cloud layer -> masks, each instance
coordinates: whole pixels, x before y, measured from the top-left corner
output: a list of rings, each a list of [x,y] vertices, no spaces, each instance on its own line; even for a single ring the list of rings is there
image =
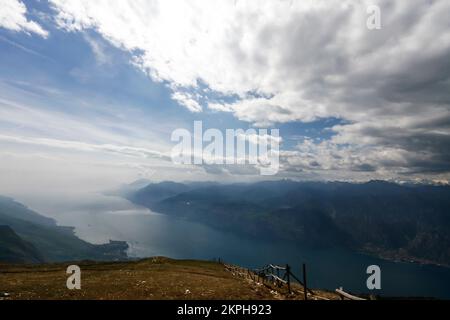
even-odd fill
[[[329,118],[338,119],[339,124],[328,128],[327,140],[315,140],[308,136],[292,138],[283,135],[283,143],[297,141],[281,148],[281,164],[284,175],[301,177],[324,177],[328,179],[378,178],[387,179],[427,178],[448,181],[450,177],[450,21],[450,2],[443,0],[384,1],[328,0],[224,1],[132,0],[128,1],[50,0],[51,10],[46,23],[54,22],[64,32],[80,33],[94,54],[98,67],[107,66],[112,69],[115,63],[108,52],[112,45],[130,54],[132,63],[155,81],[165,83],[173,100],[200,118],[203,112],[221,117],[225,112],[254,126],[278,126],[289,122],[304,123]],[[26,118],[22,109],[5,104],[0,112],[8,125],[26,125],[34,130],[13,136],[9,131],[2,133],[3,141],[57,148],[84,150],[140,157],[164,159],[161,148],[154,148],[131,135],[106,134],[103,122],[93,121],[77,130],[84,137],[74,139],[68,128],[80,126],[66,118],[62,129],[57,125],[60,118],[47,114],[45,127],[33,119],[42,116],[37,109],[27,108]],[[31,4],[17,0],[0,0],[0,27],[13,31],[39,35],[45,40],[50,34],[32,18],[39,16]],[[381,30],[369,30],[366,25],[368,17],[367,7],[374,4],[381,8]],[[136,126],[117,119],[113,127],[123,126],[116,132],[137,132]],[[207,172],[224,172],[211,167],[203,169]],[[149,130],[139,130],[139,137],[146,136]],[[43,136],[32,136],[34,132],[46,132]],[[4,37],[9,44],[18,45]]]
[[[19,32],[34,33],[41,36],[45,38],[48,36],[48,32],[42,28],[39,24],[33,21],[28,20],[26,16],[27,12],[27,8],[23,2],[19,0],[0,0],[0,27]]]
[[[310,141],[301,142],[286,164],[296,164],[298,170],[315,168],[330,169],[331,164],[350,170],[445,173],[450,170],[450,18],[450,3],[444,0],[386,1],[166,1],[125,1],[51,0],[60,27],[72,31],[94,29],[113,44],[134,54],[134,62],[155,80],[167,82],[174,91],[173,98],[193,112],[201,112],[201,100],[212,110],[232,113],[239,119],[261,126],[297,121],[308,122],[323,118],[334,117],[344,120],[344,124],[331,128],[335,134],[332,140],[318,144]],[[366,26],[368,6],[374,4],[380,6],[382,29],[370,31]],[[307,166],[304,147],[312,159]]]

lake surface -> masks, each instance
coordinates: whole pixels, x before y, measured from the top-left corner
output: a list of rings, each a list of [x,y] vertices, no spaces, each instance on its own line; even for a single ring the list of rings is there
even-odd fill
[[[227,262],[251,268],[257,268],[269,263],[278,264],[291,264],[294,275],[301,276],[301,264],[306,262],[309,286],[333,290],[341,286],[346,290],[356,293],[370,292],[366,286],[366,270],[369,265],[379,265],[382,273],[381,278],[382,290],[376,290],[371,293],[392,296],[436,297],[450,299],[450,269],[416,264],[391,262],[352,252],[337,250],[311,250],[300,248],[288,243],[277,243],[246,238],[217,230],[201,224],[177,219],[164,215],[153,213],[146,209],[136,208],[122,211],[93,210],[56,216],[59,224],[75,226],[78,237],[93,243],[104,243],[111,239],[126,241],[130,244],[129,256],[134,257],[165,256],[173,258],[181,258],[210,260],[219,257]]]

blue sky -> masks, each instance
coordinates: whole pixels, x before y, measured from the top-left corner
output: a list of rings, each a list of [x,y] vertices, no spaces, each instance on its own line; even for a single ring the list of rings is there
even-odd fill
[[[110,105],[126,108],[138,109],[145,118],[149,127],[156,124],[164,124],[167,141],[170,141],[170,132],[181,126],[191,128],[193,120],[203,120],[206,127],[213,127],[223,130],[227,128],[249,128],[253,125],[245,121],[241,121],[229,114],[206,110],[201,113],[192,113],[171,98],[172,91],[166,82],[155,82],[139,69],[131,64],[132,55],[116,48],[103,39],[95,32],[72,33],[61,30],[44,20],[39,20],[41,24],[52,35],[45,39],[37,35],[0,29],[0,57],[2,61],[0,68],[2,83],[9,88],[2,91],[2,96],[7,97],[17,90],[17,95],[10,98],[20,100],[21,92],[38,95],[39,99],[32,102],[44,108],[53,105],[60,111],[83,116],[84,107],[80,108],[80,98],[93,109]],[[327,129],[340,122],[336,119],[330,118],[306,123],[295,122],[277,125],[288,140],[291,135],[295,139],[301,135],[319,139],[329,137],[331,132]],[[36,10],[48,14],[53,12],[41,3],[27,2],[30,20],[38,17],[32,13]],[[102,51],[100,59],[90,43],[94,43]],[[222,99],[221,95],[209,94],[213,98]],[[225,101],[233,99],[225,97]]]
[[[4,12],[0,14],[0,170],[2,177],[0,193],[14,194],[34,191],[40,184],[57,189],[63,184],[99,190],[140,178],[155,180],[197,180],[244,181],[261,178],[246,170],[210,170],[200,167],[177,167],[166,159],[173,145],[169,137],[176,128],[192,129],[194,120],[202,120],[205,128],[229,129],[238,128],[278,128],[281,135],[281,171],[274,179],[366,180],[377,179],[447,182],[449,169],[448,139],[449,135],[448,56],[450,49],[448,38],[448,23],[443,14],[449,5],[444,1],[418,1],[415,5],[395,4],[379,1],[385,23],[380,31],[370,31],[365,26],[367,2],[280,1],[257,5],[248,1],[219,2],[214,6],[204,2],[126,2],[117,3],[61,0],[43,1],[0,0]],[[431,48],[426,54],[420,50],[426,46]]]
[[[139,109],[148,117],[149,124],[163,122],[169,132],[183,124],[187,128],[191,127],[194,120],[203,120],[207,126],[221,129],[232,128],[245,128],[252,127],[251,123],[240,121],[231,115],[208,110],[201,113],[191,113],[171,98],[172,91],[166,83],[156,82],[130,63],[132,58],[130,54],[114,47],[104,40],[96,32],[74,33],[66,32],[55,27],[51,24],[41,23],[52,35],[47,39],[37,36],[0,29],[0,55],[2,62],[0,69],[3,82],[16,89],[40,95],[39,104],[44,105],[57,104],[59,109],[69,113],[76,113],[80,111],[77,103],[78,97],[84,97],[86,102],[94,105],[106,105],[110,104]],[[331,132],[327,129],[340,122],[336,119],[329,118],[306,123],[295,122],[278,125],[286,137],[304,135],[319,139],[329,137]],[[45,93],[45,88],[66,94],[72,95],[72,99],[60,99],[55,95]],[[104,61],[97,57],[89,42],[95,43],[101,48]],[[45,12],[50,12],[48,8],[39,6]],[[35,6],[29,5],[31,13]],[[1,93],[7,96],[7,91]],[[217,100],[222,97],[217,94]]]

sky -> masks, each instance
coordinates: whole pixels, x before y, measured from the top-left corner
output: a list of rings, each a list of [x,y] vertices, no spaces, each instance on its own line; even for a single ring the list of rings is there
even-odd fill
[[[415,182],[449,183],[450,173],[450,2],[445,0],[377,1],[320,0],[316,1],[275,0],[267,1],[86,0],[0,0],[0,195],[37,197],[49,193],[72,197],[78,192],[105,190],[139,179],[155,181],[174,180],[251,181],[273,179],[364,181],[375,179]],[[280,170],[276,176],[263,177],[251,166],[175,165],[170,158],[172,148],[171,133],[178,128],[192,129],[195,120],[203,121],[204,128],[230,129],[275,128],[280,130]],[[374,4],[381,9],[381,29],[367,28],[368,7]]]

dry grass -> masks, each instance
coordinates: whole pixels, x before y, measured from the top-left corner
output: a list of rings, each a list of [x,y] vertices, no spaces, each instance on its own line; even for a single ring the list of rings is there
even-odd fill
[[[0,293],[10,293],[9,299],[16,299],[23,300],[34,299],[57,300],[84,299],[88,300],[95,299],[105,300],[126,299],[144,300],[151,299],[159,300],[163,299],[222,299],[259,300],[282,299],[302,299],[301,288],[293,286],[296,294],[287,295],[286,289],[267,286],[256,282],[247,277],[230,272],[221,264],[203,261],[175,260],[160,257],[132,262],[99,263],[93,262],[81,262],[75,263],[81,267],[82,290],[68,290],[66,286],[66,269],[69,263],[61,264],[33,265],[0,265]],[[324,298],[327,294],[332,299],[338,298],[333,293],[319,292]]]

